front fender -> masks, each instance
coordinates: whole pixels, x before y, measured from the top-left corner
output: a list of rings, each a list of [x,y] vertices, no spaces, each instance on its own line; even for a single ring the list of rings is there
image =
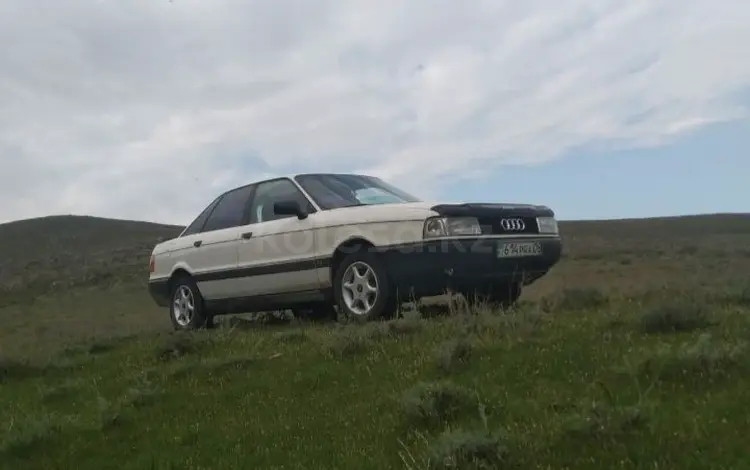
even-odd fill
[[[335,227],[319,228],[317,240],[321,254],[332,256],[337,248],[353,240],[363,240],[378,248],[383,248],[396,245],[418,242],[422,239],[424,220],[419,220],[376,222],[343,225]]]

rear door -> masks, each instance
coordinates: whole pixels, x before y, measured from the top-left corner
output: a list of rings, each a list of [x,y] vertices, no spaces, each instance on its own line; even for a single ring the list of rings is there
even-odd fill
[[[200,253],[195,248],[194,244],[198,238],[206,221],[213,210],[223,196],[219,196],[204,209],[177,238],[170,240],[167,244],[168,253],[164,256],[163,260],[159,259],[156,263],[158,267],[161,262],[170,264],[169,270],[156,269],[166,280],[171,274],[171,270],[178,268],[184,269],[192,273],[199,262]]]
[[[241,239],[241,227],[247,223],[249,201],[256,185],[249,185],[237,188],[224,194],[212,210],[200,232],[191,236],[192,246],[190,256],[193,275],[204,298],[209,299],[231,298],[237,295],[237,271],[239,240]]]

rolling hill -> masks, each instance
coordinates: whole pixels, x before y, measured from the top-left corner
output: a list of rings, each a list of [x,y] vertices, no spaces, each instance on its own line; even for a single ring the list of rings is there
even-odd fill
[[[52,216],[0,224],[0,289],[17,291],[32,289],[39,293],[51,290],[65,290],[78,286],[105,286],[115,283],[141,282],[147,274],[148,257],[155,243],[178,235],[184,227],[143,222],[80,216]],[[750,253],[750,245],[746,245],[747,234],[750,230],[750,214],[717,214],[712,215],[597,221],[562,221],[560,225],[565,241],[565,256],[569,258],[590,259],[620,255],[647,256],[651,254],[665,255],[701,251],[705,254],[733,251]]]
[[[14,222],[0,225],[0,288],[11,289],[34,288],[45,291],[51,288],[68,289],[75,286],[108,283],[113,281],[126,282],[143,276],[147,269],[150,251],[158,240],[175,237],[183,227],[132,221],[80,216],[51,216]]]

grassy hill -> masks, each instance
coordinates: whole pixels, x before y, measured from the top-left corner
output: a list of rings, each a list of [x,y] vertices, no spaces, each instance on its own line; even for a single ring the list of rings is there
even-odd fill
[[[112,282],[126,282],[141,278],[147,268],[150,251],[158,240],[174,237],[180,233],[182,227],[131,221],[79,216],[52,216],[25,220],[0,225],[0,287],[7,290],[34,289],[45,291],[50,289],[61,290],[82,285],[106,285]]]
[[[17,291],[32,289],[41,294],[50,291],[60,291],[82,286],[106,287],[115,284],[141,282],[147,273],[148,255],[156,242],[177,236],[183,227],[142,222],[81,216],[52,216],[25,220],[0,225],[0,289]],[[716,252],[719,256],[731,252],[750,253],[750,246],[744,245],[750,225],[750,215],[718,214],[667,218],[561,222],[561,230],[565,236],[565,254],[568,258],[585,259],[624,257],[664,257],[670,254],[696,254],[700,251],[707,256]]]
[[[0,225],[0,402],[0,468],[161,468],[416,469],[439,468],[681,468],[750,468],[745,436],[750,432],[748,413],[750,310],[750,215],[709,215],[677,218],[561,223],[566,252],[559,266],[525,293],[518,308],[502,313],[487,305],[474,311],[437,300],[406,310],[401,320],[364,326],[291,322],[273,325],[240,317],[226,318],[216,330],[184,335],[171,334],[167,314],[152,304],[145,290],[148,255],[156,240],[178,234],[180,227],[82,217],[51,217]]]

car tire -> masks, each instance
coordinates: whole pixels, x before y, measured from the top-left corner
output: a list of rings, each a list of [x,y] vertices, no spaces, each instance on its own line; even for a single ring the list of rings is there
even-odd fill
[[[463,291],[462,293],[469,305],[485,302],[496,305],[503,309],[511,308],[518,300],[522,293],[522,284],[519,282],[503,282],[503,283],[488,285],[472,290]]]
[[[386,265],[376,254],[364,250],[360,250],[346,256],[338,265],[335,271],[333,280],[334,298],[340,314],[344,319],[358,322],[362,322],[392,318],[397,310],[397,301]],[[359,276],[352,276],[356,270]],[[352,287],[345,287],[351,283]],[[364,303],[366,297],[368,303]]]
[[[206,328],[210,328],[213,324],[213,317],[206,311],[201,293],[192,277],[188,276],[181,276],[173,281],[171,288],[170,305],[169,309],[172,326],[176,330],[193,330]]]

